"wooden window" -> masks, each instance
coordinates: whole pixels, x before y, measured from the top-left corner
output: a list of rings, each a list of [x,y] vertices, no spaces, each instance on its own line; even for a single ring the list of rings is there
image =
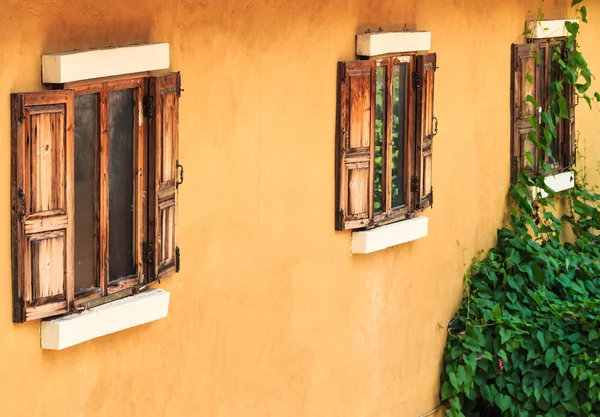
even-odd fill
[[[562,91],[569,109],[568,115],[555,122],[555,131],[546,140],[543,135],[541,112],[547,112],[552,104],[556,105],[556,94],[549,88],[555,81],[562,81],[562,73],[557,61],[553,58],[559,50],[561,55],[566,53],[560,39],[545,39],[534,43],[512,46],[511,63],[511,125],[511,182],[515,183],[521,170],[533,179],[540,174],[545,163],[553,174],[570,169],[575,164],[575,135],[574,118],[575,96],[572,86],[562,84],[569,87]],[[535,142],[542,143],[550,139],[550,154],[545,154]]]
[[[406,55],[351,62],[339,62],[338,67],[338,91],[336,157],[336,229],[340,230],[373,227],[411,217],[416,211],[429,206],[433,196],[431,182],[432,140],[434,135],[433,92],[435,65],[435,54],[423,55]]]
[[[179,73],[160,77],[149,77],[67,86],[52,91],[12,95],[12,212],[13,321],[20,322],[68,313],[129,295],[155,280],[165,278],[179,270],[179,249],[176,242],[177,195],[183,172],[178,162],[178,99],[181,92]]]

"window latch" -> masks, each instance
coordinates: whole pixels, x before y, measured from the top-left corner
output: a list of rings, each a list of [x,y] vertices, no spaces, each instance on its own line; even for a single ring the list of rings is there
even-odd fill
[[[152,118],[154,113],[154,97],[152,96],[145,96],[143,99],[143,112],[144,116],[148,118]]]
[[[411,179],[411,192],[418,192],[419,184],[419,177],[417,176],[412,176]]]
[[[420,89],[421,87],[421,77],[419,73],[417,72],[413,72],[413,78],[412,82],[414,90],[415,89]]]
[[[144,243],[143,251],[143,255],[145,263],[149,265],[153,265],[154,261],[154,245],[152,241],[148,241]]]

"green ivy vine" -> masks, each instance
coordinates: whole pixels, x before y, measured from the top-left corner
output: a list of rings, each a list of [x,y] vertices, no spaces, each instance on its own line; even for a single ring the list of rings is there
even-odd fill
[[[444,353],[445,366],[441,376],[441,400],[449,406],[446,412],[447,417],[506,416],[529,417],[552,417],[575,416],[600,417],[600,237],[600,195],[589,185],[583,172],[576,172],[576,187],[561,195],[568,203],[567,213],[560,215],[554,205],[557,195],[545,185],[543,174],[532,180],[525,172],[520,172],[517,183],[508,191],[513,202],[509,208],[508,225],[498,231],[496,246],[480,259],[475,259],[471,268],[464,276],[465,293],[456,315],[448,325],[448,338]],[[587,23],[587,11],[581,0],[572,0],[578,21],[566,23],[568,35],[564,43],[552,45],[552,61],[562,73],[561,81],[550,83],[550,100],[541,113],[541,124],[534,116],[529,120],[535,131],[528,138],[549,159],[540,163],[541,172],[551,173],[552,145],[560,120],[568,117],[565,89],[574,88],[578,96],[590,106],[600,100],[600,94],[588,95],[593,77],[576,41],[581,23]],[[532,199],[532,186],[545,191],[549,197]],[[526,99],[537,108],[541,105],[530,96]],[[543,13],[538,10],[538,21],[543,20]],[[564,239],[567,228],[572,238]],[[532,161],[534,156],[526,154],[526,158]]]

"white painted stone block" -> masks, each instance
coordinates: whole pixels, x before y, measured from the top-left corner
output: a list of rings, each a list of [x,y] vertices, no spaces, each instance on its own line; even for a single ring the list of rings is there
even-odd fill
[[[65,83],[104,77],[166,69],[170,66],[169,43],[153,43],[129,46],[51,54],[42,54],[42,83]]]
[[[352,232],[352,254],[365,254],[370,253],[422,238],[427,236],[428,226],[428,217],[422,216],[383,226],[371,230]]]
[[[425,31],[404,31],[400,32],[379,32],[359,34],[356,39],[356,55],[369,57],[387,54],[423,51],[428,51],[431,47],[431,32]]]
[[[562,19],[558,20],[544,20],[540,21],[532,20],[526,22],[526,30],[532,32],[525,36],[529,39],[544,39],[556,37],[565,37],[569,34],[565,25],[566,22],[577,22],[577,20],[571,19]]]
[[[170,293],[160,289],[153,289],[85,311],[80,314],[74,314],[52,320],[41,321],[41,345],[42,349],[61,350],[82,343],[89,340],[154,321],[165,318],[168,312]]]

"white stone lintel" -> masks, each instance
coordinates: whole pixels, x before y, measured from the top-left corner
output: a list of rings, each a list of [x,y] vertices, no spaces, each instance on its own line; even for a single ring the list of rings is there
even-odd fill
[[[431,32],[427,31],[403,31],[399,32],[378,32],[359,34],[356,39],[356,55],[361,56],[369,57],[387,54],[401,53],[421,51],[428,51],[431,47]]]
[[[428,217],[424,216],[414,217],[414,218],[383,226],[371,230],[352,232],[352,245],[351,249],[353,254],[366,254],[381,250],[401,244],[416,240],[427,236],[428,226]]]
[[[79,314],[73,314],[52,320],[42,321],[41,326],[41,345],[42,349],[60,350],[103,336],[164,318],[167,316],[170,293],[161,289],[152,289],[135,295],[112,302],[83,312]]]
[[[170,66],[169,43],[149,43],[129,46],[87,50],[53,54],[42,54],[42,83],[56,83],[60,84],[84,80],[128,74],[166,69]]]
[[[565,37],[569,35],[569,33],[566,28],[565,23],[568,22],[574,23],[578,20],[570,19],[560,19],[556,20],[541,20],[543,21],[532,20],[526,21],[526,31],[530,32],[525,37],[529,39],[545,39],[559,37]]]

